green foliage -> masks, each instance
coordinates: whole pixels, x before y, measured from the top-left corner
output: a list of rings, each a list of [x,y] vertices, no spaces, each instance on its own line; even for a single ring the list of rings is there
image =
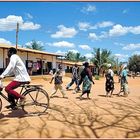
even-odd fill
[[[93,52],[91,53],[95,56],[91,59],[91,62],[95,63],[94,64],[98,69],[98,76],[100,72],[101,67],[102,69],[106,69],[106,65],[107,63],[111,63],[111,64],[116,60],[114,60],[112,56],[111,58],[111,51],[109,51],[106,49],[99,50],[101,49],[99,48],[93,48]]]
[[[44,46],[41,45],[41,43],[34,40],[33,40],[30,45],[26,45],[26,48],[37,50],[43,51],[44,50]]]
[[[140,72],[140,55],[134,55],[130,57],[128,63],[128,67],[130,71],[139,72]]]
[[[86,57],[85,56],[81,56],[81,54],[79,53],[75,53],[71,51],[69,51],[66,55],[65,59],[68,60],[76,62],[81,61],[85,61],[86,59]]]
[[[101,49],[99,48],[92,48],[95,50],[92,52],[94,56],[94,58],[92,58],[92,62],[98,67],[100,67],[105,63],[106,63],[110,62],[111,58],[110,55],[111,57],[111,51],[109,51],[106,49],[99,50]]]

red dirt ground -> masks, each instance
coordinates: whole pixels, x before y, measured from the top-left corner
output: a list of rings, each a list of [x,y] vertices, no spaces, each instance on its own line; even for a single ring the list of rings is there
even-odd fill
[[[128,81],[129,85],[130,93],[128,97],[119,97],[116,95],[119,91],[120,87],[117,77],[115,77],[115,87],[114,94],[112,98],[108,97],[105,97],[105,79],[100,77],[100,80],[94,80],[96,85],[92,85],[91,95],[90,93],[91,100],[86,100],[88,99],[81,100],[78,98],[81,93],[74,94],[73,90],[65,91],[68,99],[63,99],[60,92],[56,93],[56,97],[50,99],[50,108],[48,109],[46,114],[38,116],[24,116],[24,111],[20,110],[11,111],[4,108],[8,103],[2,99],[3,103],[3,107],[2,111],[0,115],[0,138],[140,138],[140,81],[140,77],[136,77],[135,79],[129,77]],[[44,89],[50,94],[52,90],[54,85],[49,83],[51,77],[47,76],[39,79],[33,79],[32,82],[34,84],[42,84]],[[71,79],[67,77],[63,77],[64,82],[63,84],[64,90],[67,83],[69,83]],[[5,81],[4,84],[5,85],[10,81]],[[73,86],[70,88],[72,89],[75,87]]]

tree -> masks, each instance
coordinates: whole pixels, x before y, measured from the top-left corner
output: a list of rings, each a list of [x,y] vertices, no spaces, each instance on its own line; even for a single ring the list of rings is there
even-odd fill
[[[26,45],[26,48],[37,50],[43,51],[44,50],[44,46],[40,45],[42,44],[38,42],[34,40],[33,40],[30,45]]]
[[[128,66],[129,70],[134,72],[137,73],[135,72],[140,72],[140,55],[134,55],[130,57],[128,61]]]
[[[66,54],[66,58],[65,56],[66,60],[68,60],[76,62],[81,61],[85,61],[86,59],[86,57],[85,56],[81,56],[81,54],[79,53],[75,53],[71,51],[70,51]]]
[[[98,76],[100,74],[100,70],[103,69],[107,68],[106,67],[106,64],[109,63],[113,64],[112,63],[114,62],[114,58],[112,57],[111,56],[111,51],[109,51],[106,49],[99,50],[101,49],[99,48],[93,48],[93,52],[92,53],[94,56],[91,60],[98,69]]]

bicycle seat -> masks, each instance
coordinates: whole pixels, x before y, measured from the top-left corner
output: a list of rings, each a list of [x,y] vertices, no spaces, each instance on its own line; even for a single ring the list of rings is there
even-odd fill
[[[26,85],[29,85],[30,83],[28,80],[27,82],[24,82],[19,86],[22,87]]]
[[[26,82],[22,83],[24,84],[30,84],[30,82],[28,81]]]

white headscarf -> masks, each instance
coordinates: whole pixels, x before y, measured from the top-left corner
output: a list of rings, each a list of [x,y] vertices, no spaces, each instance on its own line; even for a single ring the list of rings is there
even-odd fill
[[[111,64],[107,64],[107,67],[110,68],[111,66]]]
[[[127,64],[123,64],[122,66],[122,70],[126,68],[127,66]]]

